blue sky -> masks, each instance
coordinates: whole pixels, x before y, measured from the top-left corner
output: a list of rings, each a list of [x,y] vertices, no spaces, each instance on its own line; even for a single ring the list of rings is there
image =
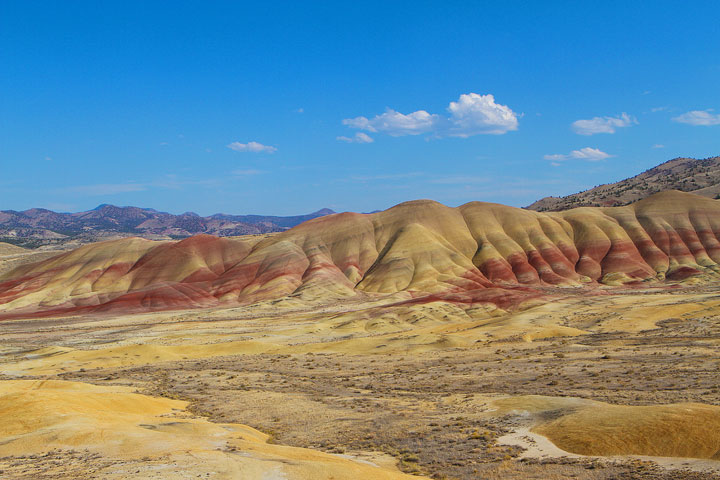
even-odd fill
[[[563,195],[630,176],[676,156],[707,157],[720,154],[720,2],[558,2],[255,2],[13,1],[0,1],[0,209],[48,208],[76,212],[104,203],[150,207],[171,212],[297,214],[328,207],[338,210],[371,211],[412,199],[431,198],[452,206],[475,200],[522,206],[546,195]]]

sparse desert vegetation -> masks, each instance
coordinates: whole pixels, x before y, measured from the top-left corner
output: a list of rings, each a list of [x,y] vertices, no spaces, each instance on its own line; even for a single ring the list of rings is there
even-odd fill
[[[689,402],[706,405],[720,405],[717,377],[720,325],[713,285],[642,291],[622,290],[594,298],[566,291],[565,298],[551,306],[541,305],[513,313],[461,321],[431,303],[407,312],[397,306],[369,321],[356,303],[334,304],[334,308],[347,314],[319,314],[298,309],[269,316],[238,309],[89,318],[6,320],[2,370],[4,379],[56,379],[113,388],[128,388],[152,397],[186,401],[190,413],[215,424],[247,424],[271,436],[272,443],[344,455],[377,451],[394,459],[402,471],[434,478],[568,478],[707,479],[720,477],[708,449],[720,441],[711,421],[719,419],[716,410],[680,420],[699,435],[680,442],[688,446],[681,454],[700,458],[670,459],[654,455],[672,440],[653,433],[647,435],[633,427],[624,434],[639,434],[650,447],[637,443],[639,450],[608,457],[572,455],[576,453],[615,454],[619,451],[559,452],[550,446],[533,450],[533,439],[523,441],[523,431],[536,431],[568,447],[552,433],[554,427],[571,434],[568,424],[587,434],[575,444],[610,445],[614,436],[603,434],[602,442],[594,442],[596,431],[576,420],[588,407],[604,409],[603,405],[654,406]],[[33,478],[41,472],[82,472],[106,479],[119,469],[147,471],[148,465],[163,465],[163,460],[148,453],[121,457],[106,451],[54,449],[37,457],[3,453],[2,470],[15,478]],[[578,333],[529,339],[515,332],[532,328],[538,313]],[[413,327],[396,319],[424,317],[444,343],[417,334],[429,324]],[[641,325],[631,321],[633,311],[644,317]],[[649,428],[662,431],[651,414]],[[358,328],[348,329],[349,314]],[[503,325],[514,327],[501,335]],[[162,473],[173,478],[169,466]]]
[[[492,1],[355,2],[0,0],[0,480],[720,480],[720,88],[720,2],[558,2]]]

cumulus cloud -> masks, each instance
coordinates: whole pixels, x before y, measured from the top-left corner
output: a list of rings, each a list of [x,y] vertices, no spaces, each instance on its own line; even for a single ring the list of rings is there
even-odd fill
[[[557,162],[572,159],[577,159],[591,161],[597,161],[609,158],[613,156],[598,149],[589,147],[586,147],[581,149],[572,151],[568,154],[558,154],[544,155],[544,160],[551,160],[553,165],[557,167]]]
[[[602,133],[607,133],[611,134],[615,133],[617,128],[622,128],[631,126],[638,123],[636,119],[623,112],[622,114],[616,117],[595,117],[591,119],[583,120],[578,120],[572,123],[572,128],[575,133],[582,135],[592,135]]]
[[[336,137],[337,140],[348,143],[370,143],[374,142],[374,139],[368,135],[362,132],[357,132],[353,137],[341,136]]]
[[[451,101],[447,109],[449,115],[432,114],[423,109],[408,114],[404,114],[389,108],[382,114],[369,118],[363,116],[342,120],[343,124],[349,127],[376,133],[383,133],[394,136],[418,135],[431,133],[438,137],[449,136],[465,138],[480,134],[502,134],[518,129],[518,115],[507,106],[496,103],[493,94],[481,95],[473,93],[461,95],[456,103]]]
[[[672,120],[679,123],[683,123],[695,126],[707,126],[720,125],[720,114],[713,114],[714,109],[710,109],[702,111],[691,111],[673,118]]]
[[[261,153],[259,152],[273,153],[277,151],[277,148],[272,146],[267,146],[257,142],[251,141],[245,144],[238,142],[233,142],[226,146],[235,151],[242,152],[246,152]]]
[[[447,135],[465,138],[479,134],[503,134],[517,129],[518,125],[517,115],[507,106],[496,103],[493,95],[480,95],[473,93],[460,95],[458,102],[450,102],[448,109],[450,116],[451,125]]]
[[[374,116],[371,120],[363,116],[343,120],[343,124],[353,128],[376,132],[386,133],[393,136],[417,135],[431,131],[438,120],[438,116],[430,114],[426,111],[420,110],[406,115],[388,108],[384,114]]]

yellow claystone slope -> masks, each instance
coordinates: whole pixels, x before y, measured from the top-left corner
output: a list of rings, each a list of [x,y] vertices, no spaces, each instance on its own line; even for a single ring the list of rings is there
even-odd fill
[[[0,456],[41,454],[54,449],[76,449],[99,453],[107,458],[121,461],[100,472],[100,478],[139,478],[160,477],[165,479],[180,478],[214,472],[213,478],[222,479],[244,478],[298,480],[354,480],[358,479],[405,480],[422,478],[403,474],[399,471],[312,450],[267,444],[268,436],[247,426],[236,424],[215,424],[185,412],[186,402],[140,395],[125,387],[101,387],[82,383],[50,380],[28,381],[0,381]],[[133,475],[124,474],[123,461],[133,464]]]

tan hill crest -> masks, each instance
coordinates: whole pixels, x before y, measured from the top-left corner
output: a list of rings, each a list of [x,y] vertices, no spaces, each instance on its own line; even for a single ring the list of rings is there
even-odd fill
[[[623,206],[647,197],[656,193],[670,189],[693,193],[710,198],[716,198],[720,193],[720,156],[705,159],[679,158],[673,159],[633,177],[610,184],[601,185],[585,191],[562,197],[544,197],[525,208],[537,211],[557,211],[586,206]]]

